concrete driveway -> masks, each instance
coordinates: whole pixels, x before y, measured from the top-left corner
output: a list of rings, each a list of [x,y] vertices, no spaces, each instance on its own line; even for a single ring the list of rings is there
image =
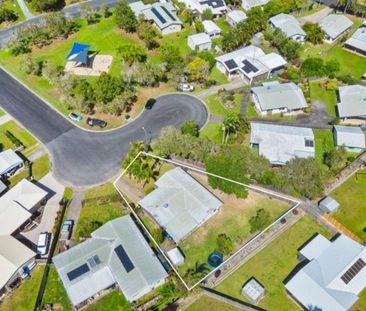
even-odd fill
[[[136,120],[117,130],[101,133],[94,133],[83,130],[77,127],[61,115],[0,68],[0,106],[16,119],[43,143],[51,155],[52,169],[57,179],[67,186],[86,187],[102,183],[119,174],[121,161],[130,147],[130,142],[146,139],[150,140],[159,135],[161,128],[170,125],[178,127],[186,120],[195,119],[201,128],[208,120],[208,112],[206,107],[198,98],[184,94],[170,94],[159,97],[153,109],[144,111]]]
[[[306,22],[317,23],[318,23],[332,12],[332,9],[328,7],[326,7],[321,10],[313,14],[305,16],[298,18],[299,23],[302,25],[306,23]]]

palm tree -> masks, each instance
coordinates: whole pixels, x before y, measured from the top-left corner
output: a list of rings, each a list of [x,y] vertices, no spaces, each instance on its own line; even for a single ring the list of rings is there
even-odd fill
[[[210,271],[206,263],[202,263],[196,262],[194,267],[187,270],[185,276],[193,280],[202,278],[204,275]]]
[[[235,114],[230,114],[226,116],[223,122],[223,143],[227,143],[227,141],[231,133],[235,133],[239,128],[241,123],[240,120],[240,116]]]

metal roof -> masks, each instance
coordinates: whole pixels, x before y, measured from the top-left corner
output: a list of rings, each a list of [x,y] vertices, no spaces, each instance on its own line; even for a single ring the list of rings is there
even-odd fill
[[[247,15],[242,11],[240,10],[233,10],[227,13],[227,17],[229,18],[237,24],[238,23],[247,19]]]
[[[221,33],[221,29],[217,26],[218,25],[211,20],[204,20],[202,22],[204,29],[207,34],[217,33]]]
[[[299,35],[305,36],[306,34],[304,30],[301,27],[297,19],[292,15],[282,13],[277,15],[270,18],[270,22],[274,25],[274,27],[281,29],[285,34],[288,38],[290,38],[294,36]]]
[[[259,284],[256,280],[255,278],[251,278],[244,286],[242,290],[242,293],[253,302],[256,302],[264,295],[265,291],[264,287]]]
[[[312,240],[299,250],[299,253],[303,256],[309,261],[319,256],[328,248],[331,243],[331,242],[322,235],[321,234],[317,234]]]
[[[116,283],[117,283],[127,300],[132,301],[137,299],[147,292],[153,287],[162,282],[167,276],[166,272],[143,236],[129,215],[109,221],[91,234],[92,238],[75,246],[67,251],[54,257],[53,261],[65,287],[69,297],[73,304],[77,305],[102,290]],[[84,264],[88,265],[88,269],[83,271],[74,279],[70,280],[68,274]],[[122,246],[125,254],[131,262],[132,267],[126,269],[125,258],[115,250]],[[97,265],[89,260],[95,256],[98,257]]]
[[[201,14],[207,9],[210,9],[214,15],[221,15],[227,11],[227,7],[224,0],[179,0],[179,2],[184,3],[187,8],[193,11],[195,11]]]
[[[342,146],[354,148],[365,148],[365,137],[364,133],[361,129],[360,127],[340,126],[334,126],[335,136],[336,145],[338,146]]]
[[[244,7],[244,3],[247,4],[248,7],[251,8],[259,6],[262,6],[268,3],[270,1],[268,0],[243,0],[242,3],[243,3],[243,7]]]
[[[366,87],[359,85],[351,85],[347,86],[343,86],[339,87],[339,97],[340,101],[337,105],[338,109],[339,117],[359,117],[366,116]]]
[[[366,27],[364,26],[362,27],[357,29],[353,34],[348,40],[346,40],[345,44],[353,47],[366,52]]]
[[[322,200],[319,204],[319,208],[324,211],[329,212],[333,212],[337,210],[339,208],[340,204],[335,200],[332,197],[328,196]]]
[[[155,183],[158,188],[146,196],[145,198],[138,202],[141,207],[149,213],[168,233],[176,242],[179,242],[208,219],[222,206],[222,202],[218,199],[198,182],[182,169],[179,167],[169,171],[159,178]]]
[[[286,108],[290,110],[302,109],[308,106],[302,91],[301,88],[292,82],[280,84],[279,83],[267,85],[269,84],[258,87],[253,87],[252,91],[258,101],[259,104],[262,111]]]
[[[342,278],[345,272],[359,259],[366,260],[366,252],[365,247],[344,235],[340,235],[336,240],[332,242],[327,246],[323,244],[323,250],[290,279],[290,280],[285,286],[295,299],[301,303],[304,307],[310,309],[310,307],[324,311],[346,311],[358,300],[358,294],[366,287],[366,268],[361,269],[347,285]],[[316,243],[312,241],[309,243]]]
[[[1,175],[7,172],[14,167],[15,167],[23,163],[23,161],[17,153],[16,155],[16,152],[10,149],[8,149],[0,153],[0,175]]]
[[[193,42],[194,46],[199,46],[203,44],[211,43],[211,39],[208,34],[204,33],[197,33],[199,34],[190,35],[187,40],[191,40]]]
[[[259,123],[251,122],[251,131],[250,144],[258,144],[259,148],[259,153],[268,159],[273,164],[282,165],[291,160],[297,157],[302,158],[314,157],[315,151],[314,137],[312,129],[308,128],[292,126]],[[312,141],[314,146],[306,146],[306,141]]]
[[[350,28],[353,24],[353,23],[350,19],[343,15],[337,14],[330,14],[320,21],[319,25],[326,34],[333,39],[337,38],[343,33]]]

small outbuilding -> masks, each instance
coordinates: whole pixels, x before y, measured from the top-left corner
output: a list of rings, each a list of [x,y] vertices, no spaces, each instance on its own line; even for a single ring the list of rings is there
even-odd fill
[[[336,147],[341,146],[345,147],[348,152],[361,152],[365,147],[365,136],[361,128],[360,127],[340,126],[334,126],[333,132],[335,145],[338,146]]]
[[[20,156],[14,151],[10,149],[9,149],[0,153],[0,177],[4,176],[8,177],[18,169],[19,169],[24,166],[24,162]]]
[[[180,250],[177,247],[172,249],[167,252],[167,255],[171,262],[174,266],[178,266],[183,264],[185,259],[183,255]]]
[[[319,208],[324,212],[328,213],[332,213],[334,212],[339,208],[340,204],[334,199],[332,197],[328,196],[319,202]]]
[[[264,287],[253,277],[243,286],[242,290],[242,294],[253,303],[256,304],[264,297],[265,291]]]
[[[204,28],[204,32],[212,38],[216,38],[220,36],[221,34],[221,30],[219,26],[214,22],[211,20],[206,20],[202,22]]]
[[[234,27],[235,26],[239,23],[247,19],[247,16],[243,11],[239,10],[235,10],[228,12],[226,16],[226,22],[230,25]]]
[[[209,35],[205,33],[199,33],[189,36],[188,37],[187,42],[189,47],[193,50],[201,51],[210,50],[211,50],[212,44],[212,43],[211,39]]]

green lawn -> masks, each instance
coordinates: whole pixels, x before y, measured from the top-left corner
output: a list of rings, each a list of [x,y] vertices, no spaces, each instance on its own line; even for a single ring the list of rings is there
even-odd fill
[[[270,217],[266,225],[268,225],[289,209],[289,205],[281,201],[275,200],[259,194],[251,193],[247,199],[223,200],[224,204],[218,213],[213,216],[204,224],[183,241],[179,245],[185,257],[185,263],[179,267],[180,274],[184,275],[189,268],[193,268],[198,263],[200,264],[207,263],[208,255],[217,249],[217,236],[223,233],[230,237],[234,245],[234,249],[237,249],[255,234],[250,232],[250,228],[249,219],[254,216],[259,209],[264,209],[269,212]]]
[[[250,102],[248,105],[247,110],[247,117],[250,118],[255,118],[259,117],[259,116],[255,108],[254,103]]]
[[[310,92],[311,100],[314,101],[319,100],[325,103],[327,111],[327,113],[331,116],[336,116],[336,104],[337,100],[335,91],[329,91],[320,87],[319,82],[320,81],[314,81],[310,83]]]
[[[17,1],[15,0],[5,0],[1,2],[1,6],[4,7],[6,7],[13,10],[17,13],[18,17],[19,18],[15,21],[10,23],[0,23],[0,29],[6,28],[16,23],[18,23],[24,20],[25,18],[25,17]]]
[[[209,139],[218,144],[222,143],[223,136],[222,125],[222,124],[217,122],[209,121],[205,126],[200,132],[200,136],[209,138]]]
[[[119,291],[115,290],[93,303],[88,307],[83,310],[88,311],[112,311],[110,310],[117,311],[131,311],[133,310],[130,304]]]
[[[49,158],[47,154],[41,157],[32,163],[32,175],[34,179],[38,181],[39,180],[46,175],[47,175],[50,170]],[[22,171],[9,179],[10,183],[10,187],[11,187],[15,186],[18,182],[25,178],[29,177],[29,169],[30,168],[26,167]]]
[[[321,4],[318,4],[314,3],[314,5],[312,9],[304,11],[295,15],[297,18],[311,15],[320,11],[324,8],[325,8],[325,6]]]
[[[207,296],[203,295],[185,310],[190,311],[200,311],[204,310],[217,311],[224,311],[222,310],[229,311],[236,311],[241,310],[235,307]]]
[[[23,128],[19,126],[16,122],[12,120],[1,125],[0,128],[0,151],[2,150],[11,149],[15,149],[16,147],[5,134],[8,131],[12,133],[16,138],[20,140],[25,147],[26,148],[22,151],[25,155],[29,155],[29,154],[38,143],[34,137],[28,132]]]
[[[350,310],[351,311],[362,311],[366,310],[366,290],[363,290],[359,296],[359,300],[356,303]]]
[[[31,278],[23,282],[20,287],[15,290],[11,295],[4,299],[3,303],[0,306],[0,311],[29,311],[34,309],[35,302],[37,297],[38,291],[41,281],[43,275],[44,267],[39,265],[31,272]]]
[[[209,79],[214,80],[218,83],[216,84],[224,84],[229,83],[227,76],[219,71],[216,66],[214,66],[211,71]]]
[[[54,266],[52,266],[49,272],[46,287],[43,298],[42,303],[43,305],[47,304],[58,305],[62,306],[62,311],[69,311],[73,310],[73,309],[69,300],[65,289],[61,282],[61,281]]]
[[[333,135],[331,130],[321,129],[314,129],[313,132],[314,132],[315,142],[315,158],[321,163],[323,163],[325,153],[330,151],[334,149],[334,144]]]
[[[249,279],[254,276],[260,283],[264,285],[266,291],[265,296],[259,303],[259,307],[263,308],[270,311],[275,310],[287,311],[302,310],[287,296],[283,282],[286,278],[298,264],[297,257],[298,249],[316,233],[321,233],[330,239],[330,234],[314,221],[307,216],[304,216],[294,225],[232,274],[216,287],[218,291],[243,301],[248,302],[241,293],[242,285]]]
[[[221,34],[223,35],[231,31],[232,31],[232,26],[229,25],[226,21],[226,16],[222,16],[222,17],[214,21],[221,30],[222,31]]]
[[[366,231],[364,231],[366,224],[365,212],[366,208],[366,170],[361,170],[332,192],[330,195],[339,202],[341,206],[337,212],[333,215],[337,220],[366,242]]]
[[[110,220],[117,218],[126,214],[127,213],[123,206],[122,199],[115,189],[112,183],[105,183],[107,184],[88,190],[86,193],[84,198],[85,202],[81,210],[75,231],[75,240],[79,241],[81,237],[88,237],[92,231],[93,231]]]
[[[205,98],[206,103],[209,108],[210,114],[223,117],[227,115],[229,113],[239,113],[242,101],[243,95],[242,93],[240,94],[235,94],[234,104],[234,108],[228,108],[223,105],[218,99],[216,94],[211,95]]]

